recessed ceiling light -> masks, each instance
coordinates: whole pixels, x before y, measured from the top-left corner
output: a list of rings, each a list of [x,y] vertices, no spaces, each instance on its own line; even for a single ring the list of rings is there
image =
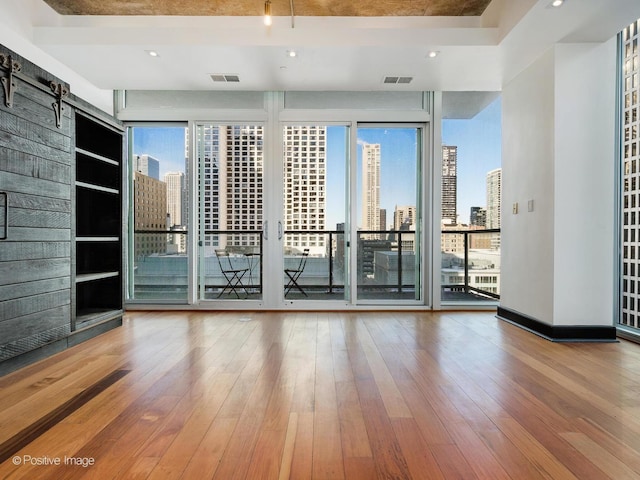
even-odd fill
[[[297,52],[294,50],[287,50],[287,56],[288,56],[292,58],[297,56]]]
[[[551,4],[551,6],[556,8],[562,6],[564,2],[564,0],[553,0]]]
[[[153,50],[145,50],[145,51],[149,56],[154,57],[159,57],[159,55],[157,51]]]
[[[440,52],[438,51],[431,51],[428,53],[428,57],[430,58],[434,58],[438,56]]]

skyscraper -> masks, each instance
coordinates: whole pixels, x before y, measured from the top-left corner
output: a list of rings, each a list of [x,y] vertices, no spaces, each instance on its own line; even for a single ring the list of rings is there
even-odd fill
[[[380,144],[367,144],[363,144],[362,157],[362,230],[380,230],[380,165],[381,155]]]
[[[196,140],[199,169],[199,182],[202,188],[199,204],[200,213],[205,231],[227,230],[235,233],[226,235],[210,234],[205,237],[204,245],[210,255],[214,248],[239,247],[256,247],[258,234],[254,232],[262,229],[263,209],[263,127],[246,125],[204,125],[199,127]],[[312,254],[322,255],[326,252],[324,231],[325,227],[326,189],[326,127],[316,126],[287,126],[284,130],[284,230],[305,231],[310,233],[287,234],[284,238],[285,247],[298,250],[309,248]]]
[[[182,219],[183,211],[183,204],[185,200],[185,177],[183,172],[169,172],[164,175],[163,179],[167,186],[167,211],[170,216],[170,223],[169,227],[184,225],[187,223]]]
[[[623,130],[625,134],[622,146],[622,197],[620,217],[621,221],[622,249],[622,273],[621,324],[640,329],[640,216],[637,212],[640,201],[640,183],[638,175],[638,165],[640,165],[640,144],[638,137],[640,110],[640,92],[638,82],[640,75],[640,67],[638,53],[638,45],[640,41],[640,22],[629,25],[623,31],[621,37],[622,42],[621,51],[625,51],[621,62],[625,67],[623,80],[625,101],[621,117]]]
[[[394,230],[399,231],[404,229],[407,230],[411,230],[410,226],[413,225],[415,230],[416,213],[417,211],[415,206],[396,206],[394,213]]]
[[[197,131],[197,153],[199,165],[199,182],[202,187],[199,208],[201,219],[205,230],[210,232],[218,230],[238,232],[233,234],[223,235],[216,233],[207,234],[204,241],[204,247],[209,255],[214,248],[230,246],[255,246],[256,233],[243,233],[251,230],[256,231],[262,229],[263,205],[263,127],[255,125],[201,125]]]
[[[469,222],[471,226],[479,226],[486,227],[486,209],[478,206],[472,206],[470,209],[470,222]]]
[[[417,212],[417,208],[414,206],[396,206],[394,213],[394,230],[398,232],[415,232],[416,228]],[[405,251],[415,251],[415,234],[411,233],[405,233],[397,236],[399,245],[401,242],[402,250]]]
[[[134,155],[134,170],[147,176],[156,180],[160,180],[159,175],[159,160],[147,154],[143,154],[139,155]]]
[[[501,168],[497,168],[487,173],[486,180],[487,192],[486,228],[491,229],[500,228],[501,224]]]
[[[310,231],[304,234],[297,233],[289,234],[284,237],[285,247],[291,250],[301,250],[308,247],[312,255],[323,255],[327,252],[325,246],[326,240],[324,235],[326,216],[326,126],[287,126],[284,130],[284,209],[285,213],[284,224],[285,230],[302,231]]]
[[[134,230],[148,232],[135,235],[135,255],[139,257],[152,254],[164,254],[166,250],[166,235],[150,233],[151,232],[167,232],[167,191],[165,183],[139,172],[135,172],[134,181],[134,197],[135,201],[134,220]]]
[[[445,223],[454,225],[457,224],[457,146],[448,146],[442,145],[442,205],[441,209],[442,213],[442,219]]]

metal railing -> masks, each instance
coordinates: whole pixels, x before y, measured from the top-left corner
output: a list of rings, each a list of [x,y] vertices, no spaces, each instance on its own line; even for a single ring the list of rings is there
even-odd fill
[[[331,294],[344,289],[344,281],[336,283],[335,277],[336,271],[336,261],[339,262],[338,267],[342,266],[344,273],[344,255],[336,255],[336,251],[341,250],[339,237],[344,237],[345,232],[340,230],[284,230],[284,236],[292,235],[319,236],[321,235],[328,236],[327,242],[322,242],[322,245],[316,245],[314,251],[310,256],[309,267],[307,273],[303,272],[301,276],[301,282],[304,282],[305,287],[311,290],[322,291]],[[317,266],[316,258],[326,258],[327,264],[327,270],[326,281],[318,283],[318,279],[325,278],[324,269],[320,270],[323,275],[319,275],[318,268],[313,269],[314,264]],[[300,245],[286,246],[287,242],[285,239],[285,249],[289,251],[295,257],[296,253],[300,252],[305,248],[309,248],[309,241],[300,242]],[[320,248],[324,249],[321,256],[318,252]],[[314,283],[308,282],[311,277],[315,279]],[[334,239],[336,247],[334,252]],[[342,245],[344,245],[344,239],[342,239]]]
[[[229,255],[230,267],[242,269],[246,268],[247,272],[241,278],[242,289],[250,296],[261,296],[263,289],[263,230],[252,229],[254,230],[205,230],[199,244],[201,257],[204,257],[204,263],[200,265],[203,270],[200,275],[202,285],[206,288],[223,291],[227,285],[227,281],[221,270],[220,264],[216,258],[215,250],[225,250]]]
[[[410,294],[418,290],[419,268],[415,255],[417,237],[414,231],[376,230],[357,231],[357,287],[359,292],[386,295]],[[474,294],[493,299],[499,299],[500,267],[500,229],[479,230],[442,230],[442,290],[447,291]],[[141,295],[145,293],[151,298],[162,298],[163,290],[177,298],[186,297],[188,272],[186,249],[188,234],[187,230],[135,230],[137,250],[134,254],[134,283]],[[285,230],[284,236],[298,236],[284,252],[285,268],[294,263],[302,249],[311,246],[312,251],[300,281],[309,292],[330,294],[328,298],[344,292],[347,267],[345,249],[348,245],[342,230],[313,231],[307,230]],[[253,294],[261,294],[263,290],[263,230],[206,230],[200,242],[200,263],[202,283],[215,290],[224,288],[225,282],[215,257],[215,249],[225,248],[240,266],[249,261],[249,272],[245,278]],[[315,236],[316,246],[311,245],[310,236]]]
[[[417,291],[416,273],[415,246],[416,233],[412,231],[380,230],[359,230],[357,234],[357,259],[358,271],[357,278],[359,291],[376,292],[392,292],[394,295]],[[284,242],[291,245],[290,249],[300,251],[304,248],[311,247],[312,251],[310,258],[311,263],[319,257],[326,259],[327,267],[320,276],[317,261],[316,270],[303,273],[301,278],[307,289],[331,294],[345,290],[344,275],[346,270],[345,259],[345,250],[349,241],[344,239],[345,232],[341,230],[312,231],[308,230],[285,230],[285,236],[326,236],[326,241],[315,246],[316,254],[313,251],[314,247],[308,239],[295,239]],[[336,280],[336,270],[342,271],[342,281]],[[321,254],[316,253],[322,250]]]
[[[443,261],[442,270],[444,279],[441,286],[442,290],[459,291],[468,294],[476,294],[494,299],[500,299],[499,281],[500,277],[500,229],[461,230],[442,230],[442,251]],[[497,282],[489,282],[495,291],[482,287],[482,282],[476,282],[472,285],[472,278],[493,278]],[[454,278],[458,280],[459,276],[450,275],[448,279],[446,278],[447,272],[463,272],[462,282],[450,283],[446,281]],[[453,259],[458,258],[462,254],[461,263],[456,263]],[[454,240],[446,239],[447,236],[457,236]],[[474,241],[473,236],[482,237]]]

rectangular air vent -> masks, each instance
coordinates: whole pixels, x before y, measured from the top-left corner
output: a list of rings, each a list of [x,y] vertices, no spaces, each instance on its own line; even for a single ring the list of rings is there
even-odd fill
[[[211,77],[214,82],[239,83],[237,82],[241,81],[239,80],[239,76],[236,74],[211,74]]]
[[[409,84],[413,79],[413,77],[403,76],[386,76],[383,80],[384,85],[385,84]]]

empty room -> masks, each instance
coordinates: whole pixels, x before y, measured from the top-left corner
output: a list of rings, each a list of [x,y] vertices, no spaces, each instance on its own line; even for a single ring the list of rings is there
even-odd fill
[[[204,0],[167,1],[3,0],[0,13],[0,479],[418,479],[640,479],[640,153],[640,3],[635,0],[420,0],[416,1]]]

